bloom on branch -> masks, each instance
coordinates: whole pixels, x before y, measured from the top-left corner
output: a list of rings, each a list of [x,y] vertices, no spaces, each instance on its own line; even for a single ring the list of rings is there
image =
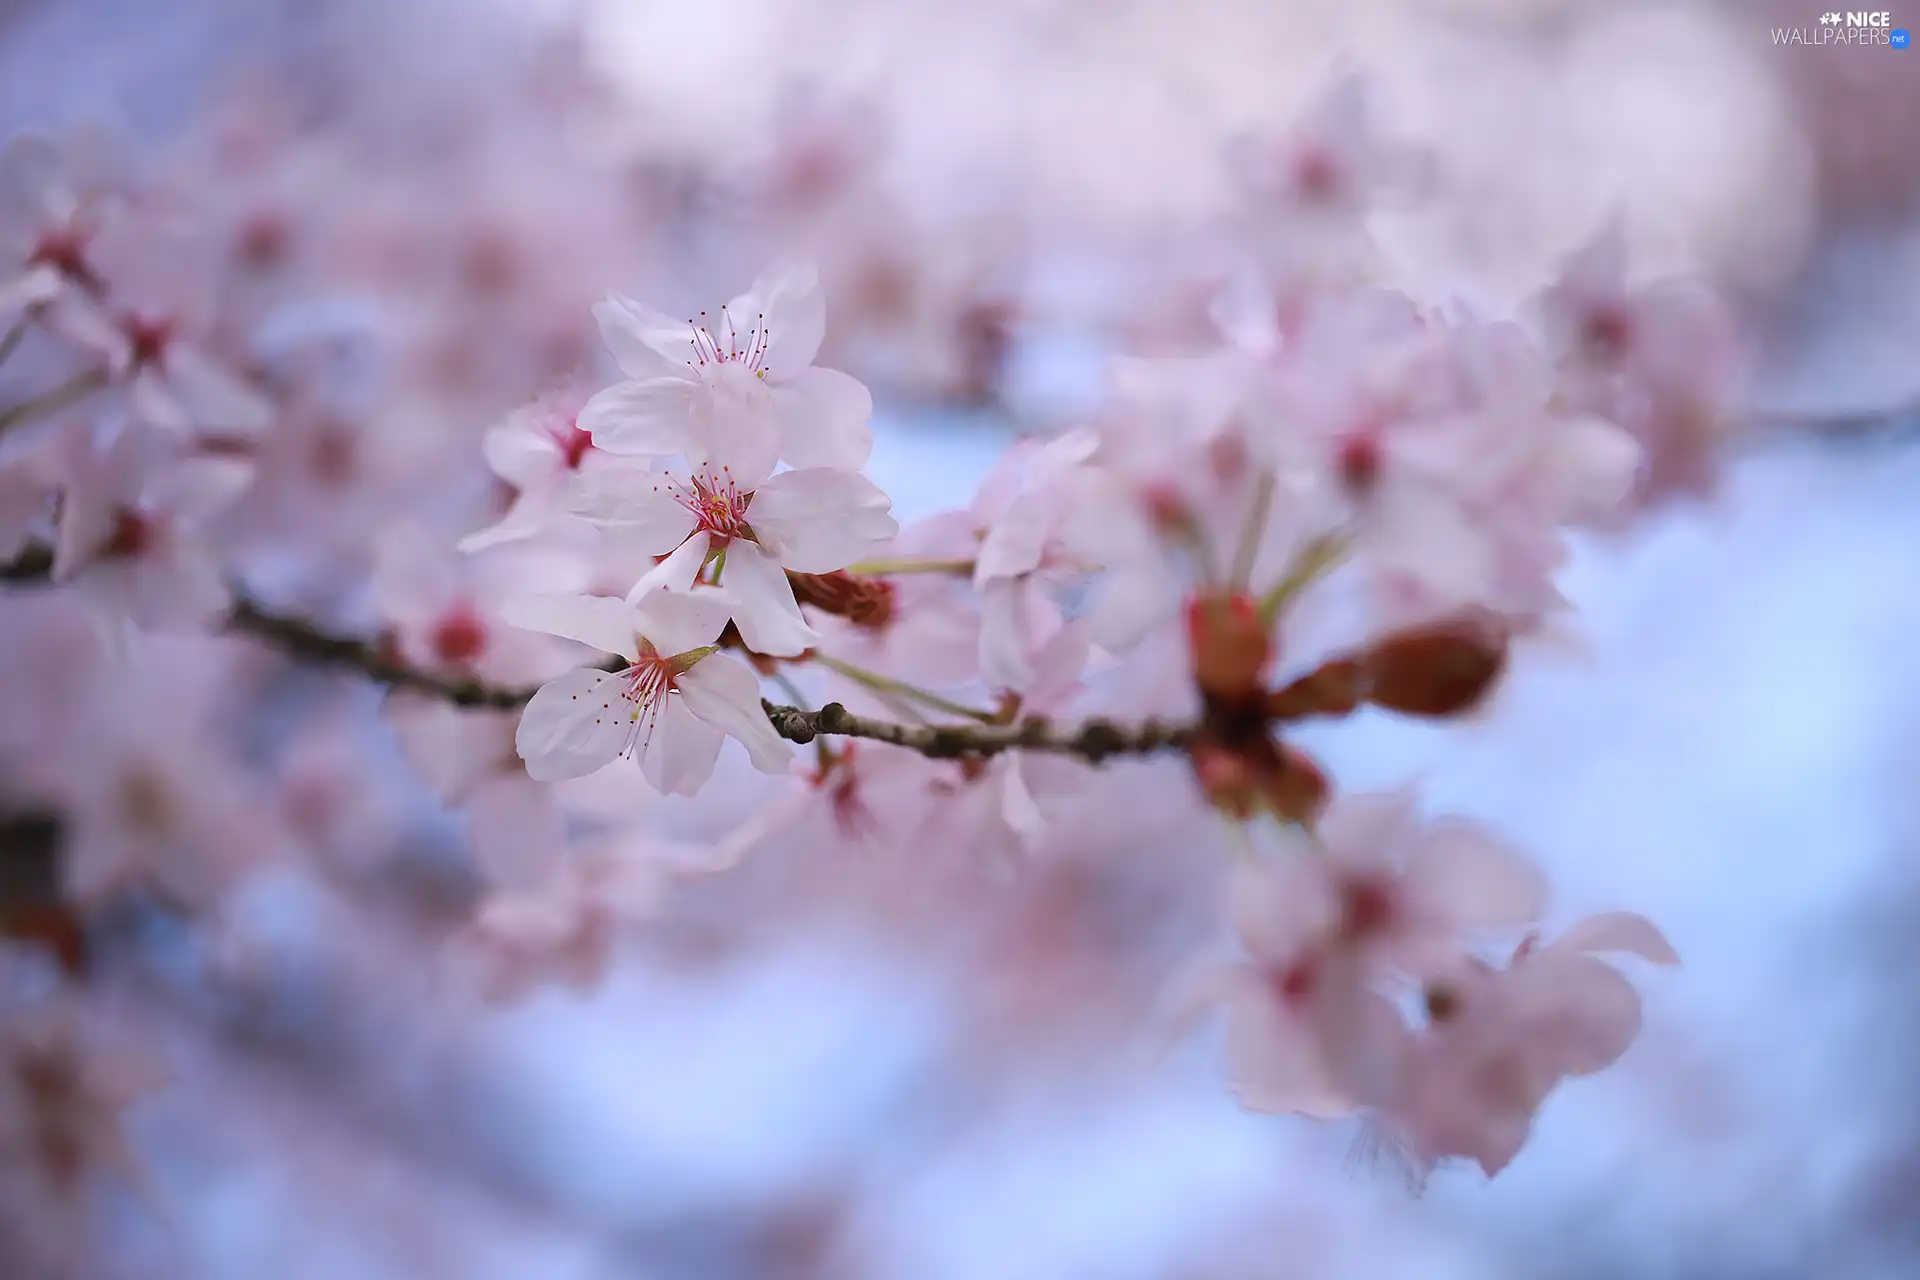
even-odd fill
[[[637,758],[646,777],[661,792],[694,795],[712,774],[724,736],[739,739],[757,770],[784,774],[791,760],[791,747],[775,732],[761,705],[758,677],[743,663],[716,652],[715,643],[732,609],[725,593],[705,588],[688,592],[654,589],[633,600],[579,595],[553,595],[525,598],[508,611],[516,625],[569,638],[626,659],[628,665],[618,673],[579,668],[543,685],[527,705],[516,736],[516,747],[536,781],[583,777],[622,755]]]
[[[794,466],[859,470],[871,452],[871,395],[861,383],[844,373],[811,365],[825,333],[825,302],[814,267],[799,265],[768,271],[728,304],[690,320],[676,321],[638,301],[614,295],[594,308],[603,338],[629,379],[592,397],[578,423],[602,447],[616,453],[659,456],[683,453],[689,440],[721,440],[733,431],[754,437],[771,425],[774,437],[730,453],[748,469],[770,472],[777,457]],[[760,450],[773,450],[761,462]]]
[[[103,446],[96,447],[82,431],[69,437],[65,494],[58,526],[53,571],[55,581],[77,583],[109,620],[157,630],[193,629],[206,624],[226,607],[228,597],[215,556],[202,531],[209,520],[228,506],[251,481],[252,467],[234,459],[190,455],[167,433],[137,423],[128,425]]]

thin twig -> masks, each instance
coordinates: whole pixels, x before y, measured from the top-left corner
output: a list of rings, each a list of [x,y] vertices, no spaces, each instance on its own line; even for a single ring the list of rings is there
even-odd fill
[[[0,411],[0,435],[24,423],[57,411],[109,385],[112,379],[108,369],[98,368],[83,372],[48,391]]]

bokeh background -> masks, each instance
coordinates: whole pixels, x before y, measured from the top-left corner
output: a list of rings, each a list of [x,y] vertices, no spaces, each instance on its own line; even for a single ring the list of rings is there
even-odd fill
[[[1340,1129],[1239,1111],[1204,1032],[1167,1040],[1157,993],[1215,909],[1173,799],[1165,829],[1103,844],[1094,813],[1082,849],[1008,884],[917,876],[910,860],[788,858],[771,846],[728,874],[665,890],[653,920],[620,933],[591,982],[481,999],[446,945],[469,884],[466,829],[398,752],[372,689],[232,651],[178,662],[237,686],[245,839],[305,850],[250,878],[210,933],[136,905],[93,926],[118,1030],[167,1063],[173,1083],[128,1114],[141,1179],[100,1217],[101,1275],[297,1280],[925,1277],[929,1280],[1205,1277],[1903,1277],[1920,1273],[1920,444],[1910,406],[1920,395],[1920,52],[1775,46],[1768,29],[1818,23],[1808,5],[1470,0],[8,0],[0,6],[0,124],[111,125],[196,211],[182,263],[249,253],[254,271],[219,269],[226,340],[260,362],[325,359],[327,394],[280,431],[253,532],[292,598],[337,601],[364,578],[370,531],[399,516],[457,521],[485,489],[476,443],[490,421],[598,356],[588,308],[609,288],[664,301],[732,291],[773,255],[816,255],[829,288],[829,361],[874,386],[879,439],[870,472],[906,518],[963,503],[1006,442],[1088,411],[1110,353],[1177,349],[1204,339],[1224,148],[1239,131],[1280,126],[1340,67],[1369,75],[1382,121],[1437,153],[1437,188],[1374,228],[1406,277],[1426,293],[1510,309],[1617,208],[1644,272],[1702,274],[1734,301],[1753,344],[1752,429],[1734,443],[1718,494],[1581,548],[1569,580],[1585,642],[1523,663],[1488,716],[1445,732],[1366,719],[1310,742],[1349,788],[1419,780],[1436,800],[1511,832],[1548,867],[1566,912],[1628,907],[1658,920],[1686,961],[1648,988],[1648,1030],[1618,1068],[1555,1094],[1523,1155],[1496,1181],[1444,1175],[1416,1198]],[[1183,786],[1179,770],[1128,765],[1143,788]],[[294,554],[324,528],[332,541],[321,568]]]

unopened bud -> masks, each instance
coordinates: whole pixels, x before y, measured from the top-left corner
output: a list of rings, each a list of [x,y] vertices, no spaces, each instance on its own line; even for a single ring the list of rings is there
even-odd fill
[[[1190,749],[1190,758],[1197,782],[1209,803],[1228,817],[1243,821],[1252,817],[1260,807],[1256,774],[1247,759],[1215,743],[1197,740]]]
[[[1472,709],[1485,698],[1504,670],[1508,645],[1506,630],[1491,618],[1478,614],[1460,616],[1394,633],[1370,647],[1364,659],[1369,701],[1382,707],[1413,716],[1440,717],[1459,715]]]
[[[1186,618],[1193,673],[1202,694],[1221,702],[1240,702],[1259,698],[1273,653],[1273,645],[1255,599],[1244,592],[1229,595],[1197,596],[1188,601]]]
[[[1366,674],[1364,664],[1354,657],[1330,660],[1306,675],[1267,695],[1266,712],[1273,721],[1292,721],[1317,716],[1334,716],[1351,714],[1364,701]]]
[[[1312,758],[1285,743],[1280,743],[1278,767],[1267,780],[1267,801],[1279,817],[1310,827],[1318,818],[1329,798],[1330,786],[1324,773]]]

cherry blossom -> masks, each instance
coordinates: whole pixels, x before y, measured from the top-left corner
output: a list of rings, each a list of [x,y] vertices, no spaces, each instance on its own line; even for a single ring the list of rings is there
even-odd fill
[[[1716,448],[1733,425],[1733,399],[1742,373],[1735,331],[1723,303],[1696,284],[1676,279],[1630,289],[1625,217],[1615,214],[1588,243],[1565,260],[1560,278],[1534,301],[1549,347],[1559,364],[1570,404],[1613,422],[1631,433],[1645,449],[1646,461],[1635,490],[1643,502],[1708,488]]]
[[[608,456],[596,447],[592,436],[577,424],[584,399],[569,390],[545,394],[488,429],[481,446],[492,472],[515,491],[511,506],[498,522],[461,539],[460,550],[471,552],[533,536],[566,513],[565,497],[569,484],[581,469],[601,466]]]
[[[1508,968],[1495,969],[1466,957],[1451,974],[1429,980],[1424,992],[1429,1027],[1410,1043],[1399,1092],[1386,1107],[1384,1118],[1420,1174],[1447,1157],[1472,1158],[1489,1177],[1506,1167],[1526,1141],[1535,1111],[1562,1078],[1599,1071],[1620,1058],[1640,1030],[1641,999],[1631,984],[1615,969],[1595,958],[1597,953],[1632,953],[1658,964],[1677,964],[1674,950],[1648,921],[1629,913],[1610,913],[1577,923],[1545,949],[1524,941]]]
[[[114,172],[106,151],[88,138],[77,138],[66,148],[35,132],[10,136],[0,155],[0,271],[0,323],[12,323],[22,312],[60,301],[59,316],[52,317],[57,328],[62,318],[84,322],[91,298],[100,296],[105,285],[94,260],[94,242],[105,216]],[[74,290],[82,296],[74,300],[66,296]]]
[[[773,454],[749,433],[736,438],[715,438],[698,463],[688,470],[609,467],[579,477],[574,486],[573,510],[589,520],[624,533],[639,549],[666,557],[645,581],[684,593],[714,556],[729,592],[735,624],[752,650],[774,656],[796,656],[817,642],[820,636],[806,623],[785,572],[824,573],[840,570],[884,546],[898,531],[887,496],[861,474],[822,466],[771,474]]]
[[[0,949],[0,1200],[0,1233],[9,1243],[9,1265],[24,1268],[26,1274],[77,1274],[75,1248],[89,1237],[94,1193],[105,1182],[134,1183],[141,1174],[121,1127],[123,1113],[164,1084],[167,1073],[158,1061],[107,1033],[76,996],[49,983],[39,967],[9,948]]]
[[[697,320],[676,321],[642,303],[615,294],[594,308],[603,338],[630,380],[595,395],[580,413],[580,424],[600,446],[616,453],[659,456],[685,453],[690,439],[705,447],[689,459],[699,465],[721,449],[740,473],[765,477],[779,457],[796,467],[858,470],[871,451],[871,398],[865,387],[844,373],[811,365],[825,332],[825,304],[815,268],[799,265],[768,270],[744,293],[711,314],[703,311]]]
[[[159,630],[194,629],[206,624],[225,608],[229,599],[218,561],[203,532],[208,521],[230,504],[252,479],[252,467],[235,459],[191,455],[167,434],[135,422],[97,446],[81,432],[71,436],[53,568],[55,581],[73,583],[111,620]]]
[[[387,626],[390,641],[402,656],[421,667],[473,674],[500,682],[544,676],[555,667],[559,646],[504,621],[503,609],[534,587],[549,592],[585,589],[587,570],[576,555],[524,543],[463,557],[416,522],[393,525],[384,533],[377,552],[371,582],[374,602]]]
[[[536,781],[581,777],[624,755],[637,758],[650,783],[663,792],[693,795],[711,776],[724,736],[739,739],[757,770],[785,773],[792,750],[774,731],[760,704],[759,681],[745,664],[715,651],[715,643],[733,606],[725,592],[705,588],[683,593],[664,588],[637,594],[637,599],[560,595],[523,598],[508,614],[518,625],[570,638],[627,659],[623,671],[576,670],[544,684],[527,705],[516,736],[516,746]]]
[[[980,603],[980,666],[984,677],[997,686],[1021,691],[1039,678],[1035,656],[1061,636],[1066,621],[1052,594],[1058,583],[1085,575],[1089,558],[1076,544],[1084,526],[1075,522],[1081,509],[1070,491],[1078,468],[1097,448],[1097,437],[1089,431],[1071,431],[1044,444],[1013,448],[983,484],[970,512],[982,533],[972,578]]]

